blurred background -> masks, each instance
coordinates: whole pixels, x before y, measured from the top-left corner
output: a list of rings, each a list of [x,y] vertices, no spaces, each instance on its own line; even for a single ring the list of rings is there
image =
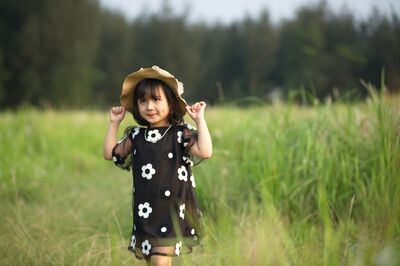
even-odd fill
[[[203,99],[213,106],[207,110],[207,123],[213,137],[214,157],[193,168],[199,205],[204,215],[205,245],[190,256],[182,256],[175,265],[400,265],[400,44],[400,1],[338,0],[232,1],[146,0],[0,0],[0,265],[144,265],[126,251],[132,227],[132,176],[130,172],[117,170],[113,163],[102,159],[102,145],[108,122],[105,110],[118,103],[123,79],[141,67],[157,65],[168,70],[186,85],[184,97],[190,102]],[[120,126],[118,135],[122,137],[124,129],[135,124],[130,115]],[[277,100],[283,104],[268,104]]]
[[[293,90],[306,92],[321,100],[343,98],[354,101],[362,99],[368,94],[360,82],[361,79],[379,86],[383,71],[388,92],[400,91],[400,39],[399,2],[392,0],[376,2],[362,0],[346,3],[338,1],[287,1],[280,3],[269,1],[235,1],[171,1],[83,0],[30,0],[24,1],[0,0],[0,109],[14,109],[22,105],[58,108],[101,108],[118,103],[122,83],[125,76],[141,67],[157,65],[168,70],[185,83],[185,97],[190,101],[204,99],[212,104],[231,101],[250,96],[268,102],[278,98],[285,101]]]

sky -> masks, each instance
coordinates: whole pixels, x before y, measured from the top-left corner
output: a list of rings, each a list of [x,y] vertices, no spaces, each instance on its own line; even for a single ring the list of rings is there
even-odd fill
[[[195,22],[202,21],[209,23],[221,22],[222,23],[229,23],[240,20],[247,15],[255,18],[259,15],[261,10],[265,9],[269,11],[270,18],[274,22],[278,22],[284,19],[288,19],[293,18],[298,8],[304,6],[312,5],[320,2],[320,0],[100,0],[102,6],[121,12],[129,19],[134,19],[145,10],[151,13],[159,11],[163,3],[167,1],[173,9],[176,14],[180,14],[187,13],[189,21]],[[400,14],[400,0],[337,0],[326,0],[330,9],[336,12],[340,12],[345,7],[352,12],[355,17],[362,19],[370,16],[372,11],[372,7],[378,5],[378,9],[385,14],[390,14],[393,9],[396,14]]]

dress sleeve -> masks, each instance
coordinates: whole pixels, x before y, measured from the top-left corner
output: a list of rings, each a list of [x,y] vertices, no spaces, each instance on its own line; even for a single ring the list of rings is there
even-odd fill
[[[198,133],[195,127],[189,124],[184,124],[183,133],[183,145],[185,149],[185,153],[188,154],[189,151],[193,144],[197,141],[198,137]]]
[[[117,142],[112,151],[112,160],[114,161],[115,165],[122,169],[130,171],[129,170],[131,169],[132,157],[132,152],[133,148],[132,137],[133,131],[135,131],[135,129],[131,127],[128,127],[124,132],[124,137]]]

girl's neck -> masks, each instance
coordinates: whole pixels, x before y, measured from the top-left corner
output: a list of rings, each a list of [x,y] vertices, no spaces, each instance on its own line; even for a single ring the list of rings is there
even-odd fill
[[[154,128],[163,127],[167,127],[171,126],[171,123],[165,122],[166,123],[161,123],[151,124],[147,127],[149,128]]]

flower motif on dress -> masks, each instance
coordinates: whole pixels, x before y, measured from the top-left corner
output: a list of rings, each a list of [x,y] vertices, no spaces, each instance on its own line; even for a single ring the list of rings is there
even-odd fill
[[[132,234],[131,239],[130,247],[135,248],[136,243],[136,239],[134,235],[133,236]]]
[[[120,157],[121,156],[113,151],[113,153],[111,154],[113,154],[112,158],[113,162],[117,165],[120,164],[118,165],[123,165],[125,161],[125,159]]]
[[[179,207],[180,211],[179,215],[182,220],[184,219],[185,213],[185,203],[181,204]]]
[[[133,132],[132,133],[132,137],[131,135],[132,139],[136,138],[134,137],[139,134],[140,128],[134,128]]]
[[[145,219],[148,218],[150,213],[152,213],[152,208],[151,208],[149,203],[147,202],[143,203],[145,204],[139,204],[138,207],[139,208],[138,213],[139,216],[145,218]]]
[[[182,138],[183,132],[182,131],[178,131],[177,134],[177,141],[178,143],[182,143]]]
[[[146,139],[147,141],[155,143],[156,142],[160,139],[162,138],[162,137],[158,130],[156,129],[152,130],[151,130],[147,133],[147,137]]]
[[[185,163],[191,166],[193,166],[193,161],[188,158],[189,157],[183,156],[182,158]]]
[[[182,181],[183,179],[183,181],[187,181],[188,172],[187,171],[185,167],[186,166],[180,166],[182,167],[178,168],[177,173],[178,171],[178,179]]]
[[[191,175],[190,178],[190,180],[194,189],[196,186],[195,179],[193,175]]]
[[[155,173],[156,172],[152,165],[153,164],[148,163],[148,164],[142,166],[142,177],[147,179],[150,180]]]
[[[176,243],[175,248],[175,253],[178,257],[180,255],[182,248],[182,241],[178,241],[180,242]]]
[[[186,125],[188,129],[193,130],[197,130],[194,126],[188,123],[186,124],[184,125]]]
[[[145,255],[149,255],[151,249],[151,245],[147,239],[143,242],[142,243],[142,253]]]

